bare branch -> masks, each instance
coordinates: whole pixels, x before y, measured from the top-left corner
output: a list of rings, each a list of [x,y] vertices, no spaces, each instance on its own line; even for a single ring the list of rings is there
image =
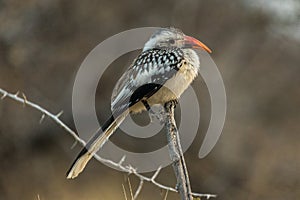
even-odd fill
[[[77,134],[62,121],[58,118],[62,115],[62,111],[57,114],[58,115],[53,114],[41,106],[28,100],[24,93],[22,96],[23,98],[19,97],[19,92],[13,94],[6,91],[0,88],[0,95],[2,95],[1,100],[7,97],[15,101],[26,105],[42,113],[41,119],[39,121],[41,124],[46,116],[48,117],[61,127],[68,133],[78,142],[83,146],[85,146],[85,141],[80,138]],[[94,158],[99,161],[110,165],[130,174],[134,175],[141,180],[138,188],[134,196],[137,197],[141,190],[144,182],[148,182],[153,184],[159,188],[163,189],[163,190],[175,192],[180,192],[176,189],[162,184],[155,181],[155,179],[159,174],[161,167],[159,167],[151,178],[150,178],[138,173],[132,166],[124,166],[123,164],[125,160],[125,155],[118,163],[101,157],[96,154],[95,153]],[[217,196],[212,194],[208,194],[190,193],[195,197],[204,197],[208,199],[212,197],[216,197]],[[124,185],[122,184],[124,192],[125,190]]]
[[[172,162],[173,168],[177,179],[177,183],[176,187],[178,188],[182,200],[191,200],[193,199],[191,189],[188,173],[180,141],[179,134],[177,129],[176,122],[174,116],[175,101],[170,101],[165,104],[165,113],[166,117],[165,126],[167,130],[167,136],[170,155]]]
[[[167,198],[169,190],[166,190],[166,193],[164,197],[164,200],[167,200]]]
[[[143,186],[144,181],[141,179],[140,178],[140,182],[138,187],[133,198],[133,200],[136,200],[137,197],[141,191],[141,190]]]
[[[79,142],[83,145],[85,145],[85,142],[80,138],[76,135],[76,133],[60,120],[59,120],[57,116],[51,113],[44,108],[40,106],[39,105],[19,97],[18,96],[19,92],[18,92],[15,94],[8,93],[8,92],[0,88],[0,94],[4,95],[1,97],[3,98],[8,97],[14,100],[23,104],[26,103],[26,105],[35,109],[39,111],[50,118],[56,123],[70,134]]]
[[[152,179],[154,182],[156,178],[160,172],[161,168],[161,166],[159,166],[159,167],[154,174],[151,179]]]
[[[130,192],[131,200],[133,200],[133,195],[132,186],[130,180],[129,176],[128,178],[127,176],[129,189]]]
[[[123,192],[125,199],[125,200],[129,200],[127,198],[126,190],[124,184],[122,184]]]
[[[3,94],[2,91],[0,92],[4,95],[2,95],[1,100],[2,100],[6,97],[8,93],[5,91],[3,91]]]

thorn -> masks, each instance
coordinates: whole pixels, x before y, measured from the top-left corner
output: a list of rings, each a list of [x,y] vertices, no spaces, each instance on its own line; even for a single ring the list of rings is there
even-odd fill
[[[78,142],[79,141],[75,140],[71,147],[71,149],[74,149],[75,147],[78,143]]]
[[[8,94],[6,91],[1,98],[2,101]]]
[[[161,166],[159,166],[159,167],[154,174],[151,179],[153,181],[154,181],[156,177],[157,177],[160,172],[161,168]]]
[[[39,123],[41,124],[43,121],[45,117],[45,114],[43,114],[40,119]]]
[[[56,118],[58,118],[63,114],[63,110],[59,112],[56,116]]]
[[[23,108],[24,107],[25,107],[27,103],[27,98],[23,92],[22,91],[22,96],[24,100]]]
[[[209,199],[212,197],[212,198],[216,198],[218,196],[213,194],[208,194],[207,193],[206,198]]]
[[[124,155],[119,162],[118,165],[120,165],[120,166],[124,163],[126,156]]]
[[[18,91],[13,95],[16,97],[18,97],[19,93],[19,91]]]

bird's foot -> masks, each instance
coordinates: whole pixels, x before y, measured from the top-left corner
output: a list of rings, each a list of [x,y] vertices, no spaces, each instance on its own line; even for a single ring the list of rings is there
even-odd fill
[[[168,106],[172,105],[170,104],[174,105],[174,107],[175,109],[178,103],[179,105],[179,101],[176,97],[176,99],[173,99],[167,102],[166,102],[164,106],[170,105]]]
[[[170,101],[174,104],[174,107],[178,106],[176,105],[179,104],[179,100],[177,98]]]
[[[158,120],[161,125],[163,125],[165,121],[165,119],[164,110],[162,106],[158,106],[160,107],[154,107],[149,110],[149,114],[151,122],[154,122],[154,120]]]

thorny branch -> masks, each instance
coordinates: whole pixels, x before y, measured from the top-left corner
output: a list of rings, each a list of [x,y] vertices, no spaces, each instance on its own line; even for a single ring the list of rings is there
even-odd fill
[[[175,101],[171,101],[166,103],[164,107],[165,109],[166,120],[165,121],[165,125],[167,132],[167,136],[170,155],[172,161],[172,165],[176,176],[177,182],[177,187],[180,194],[182,200],[192,200],[193,198],[191,193],[191,187],[189,179],[188,172],[183,154],[178,131],[176,124],[174,113],[175,103]]]
[[[57,114],[53,114],[41,106],[28,100],[24,93],[22,93],[22,97],[19,97],[19,91],[14,94],[6,91],[0,88],[0,96],[1,94],[0,100],[7,98],[9,98],[17,102],[22,103],[24,107],[26,106],[31,107],[39,111],[42,115],[40,121],[41,124],[45,117],[48,117],[54,121],[58,125],[71,135],[75,140],[83,146],[87,143],[79,137],[76,132],[71,129],[62,121],[58,118],[63,114],[63,110]],[[156,177],[160,174],[161,167],[158,168],[152,177],[147,177],[137,172],[136,169],[129,165],[125,167],[123,164],[125,160],[125,156],[117,163],[113,161],[103,158],[95,154],[94,157],[97,160],[103,163],[109,164],[129,174],[133,174],[140,179],[140,183],[134,195],[134,199],[136,199],[140,192],[142,188],[144,182],[148,182],[153,184],[158,187],[166,191],[179,192],[178,189],[156,182]],[[214,194],[203,194],[191,192],[193,197],[204,197],[209,200],[212,196],[214,198],[217,196]]]

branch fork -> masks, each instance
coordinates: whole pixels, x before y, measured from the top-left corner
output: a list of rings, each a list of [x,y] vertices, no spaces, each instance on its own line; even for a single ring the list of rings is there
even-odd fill
[[[165,109],[167,114],[167,118],[166,123],[170,129],[168,129],[168,138],[173,142],[169,142],[169,147],[170,151],[174,152],[172,158],[174,161],[173,165],[175,172],[180,176],[177,176],[177,182],[181,183],[176,185],[179,186],[175,188],[164,185],[155,181],[161,171],[161,167],[158,168],[152,177],[147,177],[139,173],[131,166],[124,166],[125,156],[123,156],[119,162],[115,162],[101,157],[96,154],[95,153],[94,158],[100,162],[108,164],[117,168],[123,171],[134,175],[141,180],[140,181],[139,185],[133,197],[131,197],[135,200],[138,196],[142,189],[144,182],[149,182],[161,189],[165,190],[167,195],[169,191],[174,192],[179,192],[183,198],[183,194],[187,196],[186,200],[187,199],[192,199],[192,197],[204,197],[209,200],[212,197],[217,197],[213,194],[206,194],[194,193],[190,191],[190,186],[187,172],[182,152],[178,135],[178,133],[174,117],[174,112],[175,102],[170,102],[165,105]],[[6,91],[0,88],[0,95],[2,95],[0,98],[2,100],[7,97],[15,101],[39,111],[42,115],[39,121],[41,124],[45,117],[47,117],[54,121],[57,125],[61,127],[75,139],[75,141],[79,143],[83,146],[87,143],[79,137],[75,131],[70,128],[61,120],[58,118],[64,113],[61,111],[57,114],[53,114],[43,107],[39,105],[28,100],[24,93],[22,93],[22,97],[19,97],[19,92],[14,94]],[[186,173],[184,172],[186,169]]]

